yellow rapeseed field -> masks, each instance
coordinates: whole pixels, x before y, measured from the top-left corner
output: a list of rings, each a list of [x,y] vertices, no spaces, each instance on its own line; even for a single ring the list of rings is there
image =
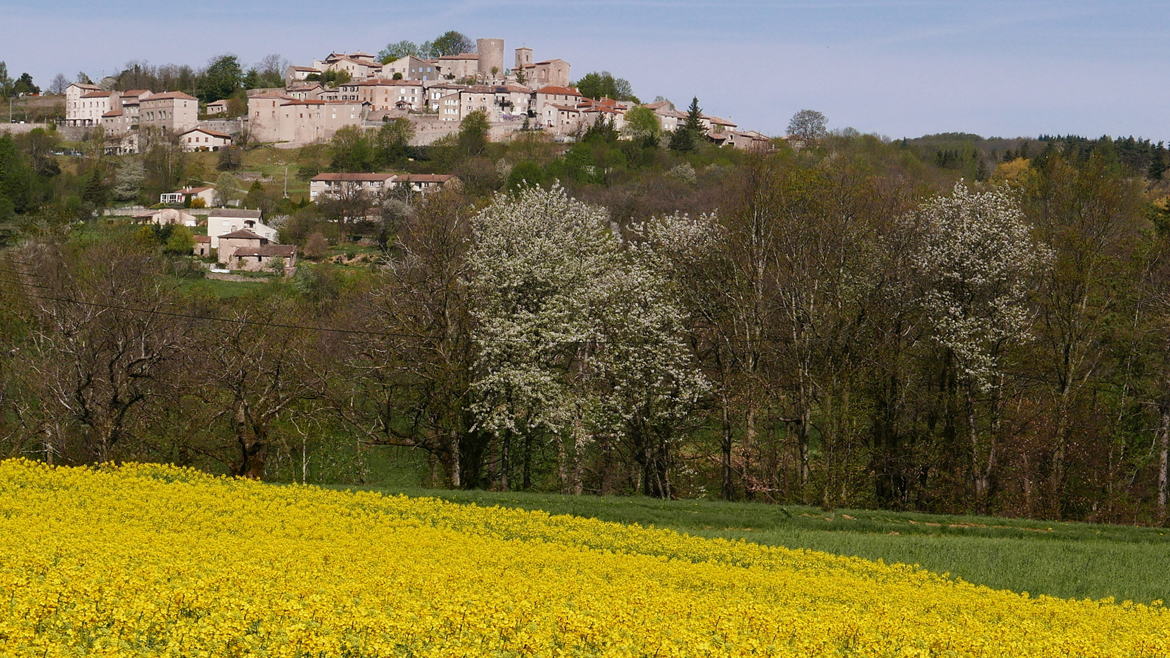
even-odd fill
[[[457,505],[434,500],[272,485],[221,478],[168,466],[137,465],[97,468],[55,468],[27,461],[0,461],[0,656],[166,655],[175,656],[485,656],[528,655],[702,656],[741,655],[967,656],[1170,656],[1170,611],[1163,607],[1034,597],[957,582],[913,567],[683,535],[679,533],[527,511]]]

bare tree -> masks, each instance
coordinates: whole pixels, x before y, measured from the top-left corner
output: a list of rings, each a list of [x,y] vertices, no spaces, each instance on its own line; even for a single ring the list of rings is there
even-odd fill
[[[46,244],[28,249],[23,253],[37,263],[31,275],[40,284],[36,294],[31,294],[33,312],[31,341],[23,362],[31,376],[29,384],[40,389],[46,415],[41,430],[46,436],[46,457],[59,453],[71,461],[106,461],[141,448],[134,443],[146,421],[142,413],[146,403],[162,391],[160,378],[169,362],[176,357],[186,332],[183,323],[168,313],[170,294],[152,274],[161,272],[158,257],[140,246],[110,240],[80,251]]]

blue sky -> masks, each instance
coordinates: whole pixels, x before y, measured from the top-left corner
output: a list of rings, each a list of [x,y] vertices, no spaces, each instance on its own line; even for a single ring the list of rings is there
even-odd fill
[[[169,4],[131,0],[56,0],[49,2],[0,0],[0,55],[13,75],[28,70],[43,87],[59,71],[70,77],[82,69],[94,77],[115,72],[128,60],[203,65],[214,55],[231,51],[247,63],[274,52],[300,64],[336,49],[376,51],[392,40],[427,40],[450,28],[472,36],[505,38],[508,62],[513,48],[527,44],[539,59],[559,57],[572,62],[574,78],[592,70],[607,70],[628,79],[644,101],[662,95],[681,105],[697,95],[704,110],[771,134],[782,133],[792,113],[807,107],[825,112],[833,129],[847,127],[897,138],[953,130],[1005,137],[1054,133],[1133,135],[1170,141],[1170,1],[1000,0],[929,2],[922,0],[604,0],[589,2],[530,0],[431,0],[423,2],[198,1]]]

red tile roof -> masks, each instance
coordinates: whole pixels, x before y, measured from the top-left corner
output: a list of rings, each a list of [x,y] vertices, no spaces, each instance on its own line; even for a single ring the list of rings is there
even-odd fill
[[[107,91],[93,91],[82,95],[81,98],[102,98],[112,96],[111,92]]]
[[[444,183],[456,177],[454,175],[446,174],[402,174],[397,176],[396,181],[423,183]]]
[[[140,103],[145,102],[149,102],[159,100],[197,100],[193,97],[180,91],[175,91],[171,92],[165,92],[153,95],[146,98],[140,99]]]
[[[205,235],[196,235],[192,237],[195,243],[210,243],[212,237]]]
[[[313,177],[310,181],[385,181],[393,178],[397,175],[393,173],[354,173],[342,172],[340,173],[321,173]]]
[[[193,128],[180,134],[180,136],[195,132],[201,132],[210,136],[222,138],[231,139],[231,135],[224,133],[203,128]]]
[[[480,56],[476,53],[460,53],[462,54],[440,56],[437,60],[478,60]]]
[[[110,118],[124,115],[122,110],[112,110],[112,111],[104,113],[101,118]]]
[[[267,239],[248,229],[241,229],[219,236],[220,239],[244,239],[265,240]]]
[[[551,95],[564,95],[579,96],[581,95],[577,89],[569,87],[555,86],[550,85],[538,89],[536,93]]]

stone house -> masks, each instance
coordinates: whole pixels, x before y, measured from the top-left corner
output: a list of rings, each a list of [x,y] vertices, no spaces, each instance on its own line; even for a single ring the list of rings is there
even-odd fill
[[[321,84],[316,82],[309,82],[301,84],[288,86],[284,94],[292,99],[299,100],[311,100],[318,99],[325,90]]]
[[[281,143],[287,146],[300,146],[330,139],[337,130],[346,126],[361,126],[366,112],[362,103],[357,101],[297,100],[283,94],[269,94],[254,95],[248,99],[249,117],[249,129],[253,138],[260,142]]]
[[[392,62],[382,65],[381,76],[391,79],[398,73],[404,80],[437,81],[441,79],[440,67],[435,60],[426,60],[411,55],[400,58]]]
[[[322,173],[313,177],[310,181],[310,201],[316,201],[323,196],[337,197],[357,193],[373,197],[377,196],[387,189],[387,185],[396,178],[396,174],[390,173]]]
[[[211,256],[211,238],[206,235],[193,235],[194,242],[193,251],[193,255],[203,258],[207,258]]]
[[[359,59],[347,55],[325,62],[323,71],[343,71],[349,74],[351,80],[362,80],[377,77],[382,73],[383,65],[370,58],[363,57]]]
[[[575,133],[581,126],[583,110],[575,105],[568,105],[552,103],[545,103],[543,112],[539,117],[542,126],[547,129],[557,134],[565,135]]]
[[[473,112],[480,111],[485,113],[489,121],[498,121],[498,109],[495,105],[495,93],[492,87],[485,85],[473,85],[460,90],[459,94],[460,104],[460,118],[466,117]]]
[[[737,126],[737,124],[727,119],[714,116],[705,115],[701,115],[700,120],[704,127],[707,131],[717,133],[734,130]]]
[[[477,77],[479,68],[479,55],[475,53],[464,53],[455,55],[442,56],[434,60],[439,79],[456,80],[473,79]]]
[[[213,116],[226,114],[228,109],[228,103],[227,99],[223,99],[215,101],[206,104],[205,109],[205,115]]]
[[[298,83],[305,82],[311,74],[318,76],[322,73],[321,69],[315,67],[297,66],[289,66],[285,72],[284,78],[286,86],[292,86]]]
[[[296,263],[296,248],[292,245],[280,245],[249,229],[242,229],[218,236],[218,247],[216,247],[216,259],[218,263],[234,270],[261,271],[271,268],[273,261],[279,258],[283,260],[285,273],[289,273]]]
[[[71,83],[65,91],[65,110],[66,116],[65,125],[72,126],[100,125],[100,116],[112,109],[109,105],[108,96],[100,96],[83,100],[83,96],[96,93],[108,93],[98,85],[83,83]],[[98,99],[107,98],[104,104]],[[98,109],[102,110],[95,114]]]
[[[234,251],[232,261],[226,264],[231,269],[249,271],[271,271],[275,262],[280,261],[283,265],[281,275],[288,276],[295,272],[297,252],[295,245],[267,244],[262,244],[254,247],[240,247]]]
[[[232,137],[228,134],[203,128],[194,128],[181,133],[178,137],[179,143],[182,149],[189,152],[198,151],[216,151],[232,144]]]
[[[164,92],[139,99],[139,124],[142,131],[153,130],[169,134],[180,133],[197,126],[198,121],[198,100],[182,92]]]
[[[625,126],[625,115],[624,111],[612,107],[594,106],[589,108],[582,110],[580,116],[580,123],[581,127],[586,128],[594,125],[602,121],[612,122],[615,129],[619,131],[623,130]]]
[[[281,123],[278,115],[280,106],[285,103],[296,99],[284,93],[278,92],[267,92],[262,94],[249,95],[247,99],[248,107],[248,126],[252,138],[259,142],[276,142],[280,140],[281,132]]]
[[[416,80],[402,80],[374,79],[338,86],[343,100],[367,103],[370,110],[381,111],[395,110],[420,111],[426,109],[426,97],[423,83]]]
[[[457,99],[458,92],[467,87],[466,85],[448,82],[439,82],[425,85],[424,95],[426,107],[429,112],[442,113],[444,98],[455,94]]]
[[[559,59],[553,59],[517,66],[512,72],[514,78],[523,84],[535,87],[546,86],[568,86],[570,82],[570,65],[567,61]]]
[[[533,96],[532,110],[537,117],[546,118],[545,106],[549,104],[555,104],[574,107],[581,102],[582,97],[577,89],[563,86],[544,86],[538,88]]]
[[[437,109],[439,120],[460,122],[462,118],[461,109],[461,90],[442,96],[438,101]]]

